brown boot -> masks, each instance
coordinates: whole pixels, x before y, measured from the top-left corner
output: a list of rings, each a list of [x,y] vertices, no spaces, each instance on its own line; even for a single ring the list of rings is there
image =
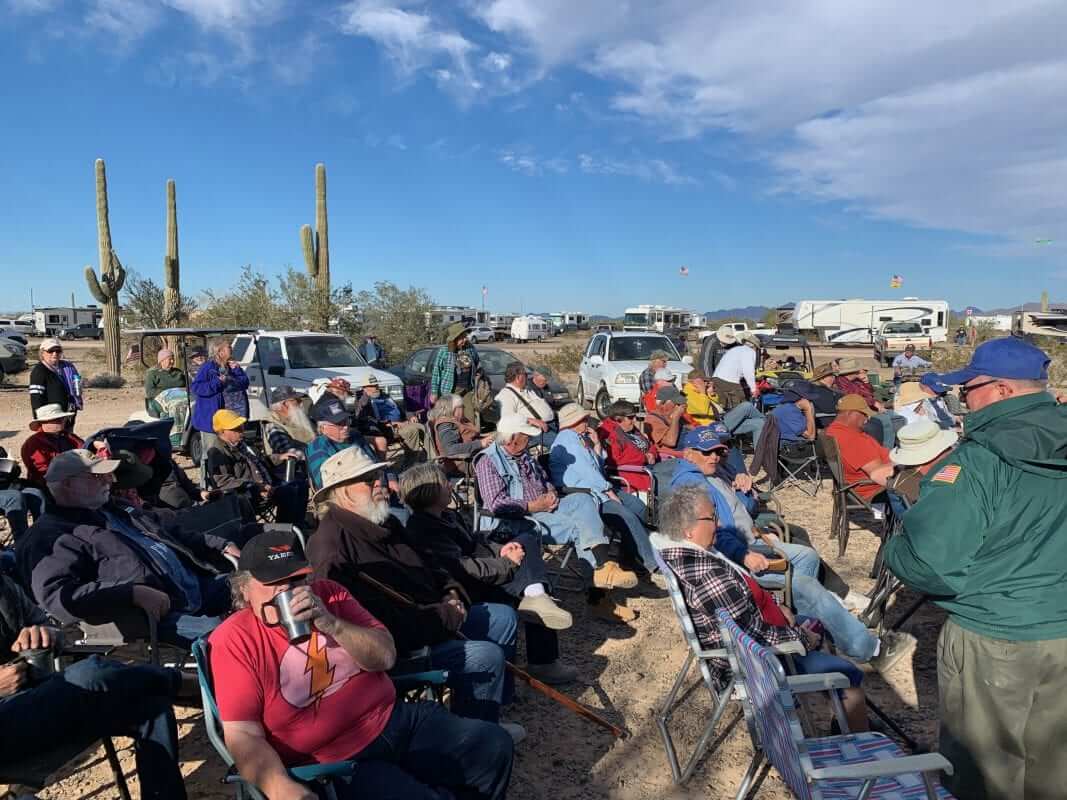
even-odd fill
[[[616,588],[627,589],[636,587],[639,582],[634,572],[623,570],[617,561],[605,561],[602,566],[594,570],[593,579],[595,588],[611,590]]]
[[[628,623],[637,619],[638,612],[629,608],[624,604],[617,603],[608,595],[604,595],[591,609],[592,616],[603,621],[614,623]]]

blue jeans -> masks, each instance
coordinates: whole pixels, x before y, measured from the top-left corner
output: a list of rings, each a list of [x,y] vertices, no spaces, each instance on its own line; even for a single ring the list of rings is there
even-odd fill
[[[764,415],[759,412],[752,403],[745,401],[725,413],[722,420],[734,437],[744,434],[752,434],[753,445],[759,441],[765,422]]]
[[[812,651],[801,657],[795,657],[796,670],[802,674],[814,674],[836,672],[844,674],[849,680],[851,688],[859,687],[862,683],[863,673],[854,663],[838,656],[822,651]]]
[[[550,585],[544,560],[540,533],[536,529],[513,537],[510,541],[514,541],[522,545],[526,555],[509,582],[501,587],[510,596],[521,599],[527,587],[536,584]],[[528,621],[524,626],[526,641],[526,654],[528,663],[536,665],[544,665],[554,663],[559,657],[558,635],[556,631]]]
[[[511,606],[494,603],[480,603],[472,606],[460,630],[469,639],[443,642],[431,647],[432,668],[448,670],[450,674],[448,682],[453,691],[452,709],[456,715],[493,722],[498,722],[501,705],[510,701],[514,682],[506,671],[505,662],[514,658],[517,640],[518,622],[515,610]]]
[[[160,620],[157,627],[158,638],[162,642],[188,649],[197,638],[206,637],[221,623],[224,616],[231,610],[231,599],[229,583],[225,575],[214,576],[197,574],[201,592],[201,604],[196,613],[181,611],[171,611]]]
[[[626,492],[617,492],[620,502],[605,498],[600,508],[600,513],[606,524],[622,534],[624,544],[636,555],[646,569],[651,573],[657,569],[653,547],[650,542],[648,531],[644,524],[646,506],[636,495]]]
[[[809,577],[817,581],[822,560],[813,548],[804,545],[780,542],[776,546],[786,557],[793,568],[794,586],[798,577],[803,576]],[[762,587],[778,589],[784,586],[785,576],[781,573],[766,573],[758,575],[758,582]],[[751,550],[772,558],[778,557],[770,548],[761,542],[757,542]]]
[[[513,744],[508,733],[498,725],[456,716],[437,703],[421,702],[409,703],[397,702],[385,727],[375,740],[353,757],[358,766],[354,776],[333,782],[339,800],[442,800],[458,797],[491,800],[503,800],[510,780],[513,760]]]
[[[532,514],[531,518],[547,529],[543,537],[548,544],[564,544],[570,542],[576,543],[579,556],[595,568],[596,564],[591,551],[593,547],[609,543],[608,538],[605,534],[596,499],[590,494],[575,493],[562,496],[556,510],[552,512],[539,512]]]
[[[814,578],[794,573],[792,585],[794,605],[798,616],[805,616],[820,620],[838,648],[847,655],[861,661],[869,661],[874,655],[878,641],[857,618],[844,608],[842,604]]]
[[[64,672],[51,675],[36,685],[0,700],[0,759],[9,764],[34,757],[72,741],[83,741],[86,746],[97,738],[114,735],[133,736],[142,798],[183,799],[186,793],[177,762],[178,740],[172,700],[180,685],[180,673],[176,670],[147,665],[127,666],[92,656],[68,667]]]
[[[44,495],[40,490],[32,488],[14,488],[0,490],[0,514],[6,517],[16,545],[29,528],[28,519],[28,514],[32,514],[35,521],[42,515],[45,502]]]

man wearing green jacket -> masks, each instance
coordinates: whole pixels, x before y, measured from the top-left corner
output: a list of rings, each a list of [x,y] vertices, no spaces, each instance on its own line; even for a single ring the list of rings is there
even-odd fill
[[[1009,337],[988,341],[976,349],[968,367],[939,377],[945,384],[959,384],[970,411],[959,447],[931,469],[921,485],[919,501],[903,518],[903,533],[886,543],[885,563],[907,585],[929,596],[950,614],[939,639],[940,750],[954,765],[954,774],[943,782],[957,797],[972,800],[1050,800],[1063,797],[1067,786],[1067,411],[1047,391],[1049,357],[1023,340]]]

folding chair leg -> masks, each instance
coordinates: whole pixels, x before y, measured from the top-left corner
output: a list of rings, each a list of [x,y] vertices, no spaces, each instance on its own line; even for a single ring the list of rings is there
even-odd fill
[[[756,750],[750,763],[749,767],[744,776],[741,783],[737,794],[734,800],[743,800],[747,797],[764,758],[762,750]]]
[[[580,566],[572,565],[571,558],[578,559],[576,547],[573,543],[569,543],[564,546],[564,553],[560,560],[558,567],[549,567],[547,571],[552,578],[555,585],[560,591],[579,592],[585,591],[586,581],[580,570]]]
[[[114,745],[110,737],[103,737],[103,744],[105,753],[114,777],[121,800],[131,800],[129,789],[115,750]]]
[[[916,741],[910,736],[890,717],[875,703],[868,696],[866,699],[866,704],[875,714],[882,721],[907,744],[910,750],[914,753],[919,751],[919,747]]]

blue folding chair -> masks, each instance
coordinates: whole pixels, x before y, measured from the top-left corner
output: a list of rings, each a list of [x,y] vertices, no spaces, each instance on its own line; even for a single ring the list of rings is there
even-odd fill
[[[210,743],[228,768],[222,782],[235,786],[238,800],[268,800],[261,790],[243,778],[238,771],[233,757],[225,743],[215,697],[209,657],[210,646],[206,639],[199,639],[193,645],[193,655],[196,663],[198,680],[203,704],[205,725]],[[333,785],[333,779],[349,777],[355,774],[357,766],[352,760],[321,764],[314,764],[289,768],[289,775],[295,780],[306,783],[318,783],[323,784],[327,800],[336,800],[336,791]],[[443,686],[447,678],[447,672],[438,670],[391,677],[400,696],[408,695],[426,686]]]

